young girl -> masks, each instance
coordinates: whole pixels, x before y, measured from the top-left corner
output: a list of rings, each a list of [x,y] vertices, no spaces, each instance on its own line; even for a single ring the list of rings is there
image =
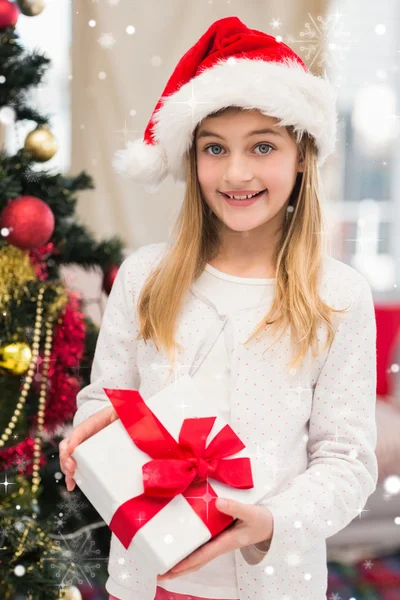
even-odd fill
[[[195,551],[172,570],[156,577],[145,558],[137,551],[129,554],[116,536],[112,534],[107,591],[117,600],[197,600],[201,599],[324,600],[327,594],[326,539],[346,526],[364,507],[377,482],[375,407],[376,377],[376,329],[371,289],[365,277],[324,251],[318,168],[334,150],[336,123],[335,97],[327,80],[312,75],[291,48],[262,32],[249,29],[235,16],[217,20],[179,62],[155,109],[142,140],[136,140],[116,156],[115,168],[138,181],[157,186],[169,173],[186,184],[183,206],[170,242],[142,246],[122,263],[110,294],[97,343],[90,384],[78,394],[73,434],[60,444],[60,459],[68,490],[73,490],[75,464],[70,455],[78,444],[118,418],[103,388],[137,388],[146,400],[182,375],[188,373],[242,440],[255,465],[268,473],[269,482],[263,499],[256,506],[230,500],[223,507],[217,499],[216,508],[237,520],[234,525]]]

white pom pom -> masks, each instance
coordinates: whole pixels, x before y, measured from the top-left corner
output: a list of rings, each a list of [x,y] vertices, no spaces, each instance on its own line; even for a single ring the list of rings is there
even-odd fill
[[[159,185],[168,174],[167,161],[165,154],[159,145],[152,145],[146,143],[140,138],[128,143],[125,149],[119,150],[115,153],[112,163],[113,169],[122,176],[133,179],[138,182],[150,185]]]

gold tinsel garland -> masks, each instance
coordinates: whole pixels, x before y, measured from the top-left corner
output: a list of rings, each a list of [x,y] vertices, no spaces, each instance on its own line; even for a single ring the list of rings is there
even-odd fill
[[[35,322],[32,350],[32,358],[22,390],[13,414],[7,426],[0,437],[0,447],[3,447],[13,433],[13,430],[22,414],[22,410],[31,386],[39,353],[43,315],[43,299],[44,287],[41,287],[37,301],[37,312]],[[50,362],[53,332],[53,320],[50,318],[46,325],[46,333],[42,377],[40,388],[40,393],[38,411],[38,423],[34,445],[33,477],[32,494],[36,494],[40,480],[39,472],[40,464],[40,454],[41,438],[43,429],[46,398],[48,390],[47,379]]]
[[[38,280],[34,267],[31,263],[29,255],[26,251],[17,248],[11,245],[6,245],[0,249],[0,311],[4,312],[13,301],[19,305],[25,301],[32,300],[29,289],[27,284]],[[56,298],[47,306],[49,315],[55,318],[65,306],[67,304],[68,298],[64,285],[52,282],[43,284],[50,287],[56,292]]]
[[[43,431],[46,401],[48,390],[48,375],[54,329],[54,324],[61,311],[67,305],[68,297],[64,285],[53,283],[48,284],[42,283],[38,291],[32,350],[32,357],[15,410],[7,426],[0,436],[0,449],[8,441],[20,417],[33,380],[39,355],[40,342],[42,338],[43,321],[45,317],[45,338],[42,377],[40,388],[38,411],[38,422],[34,445],[34,452],[32,486],[33,497],[37,495],[40,479],[39,472],[40,468],[41,440]],[[29,291],[26,286],[27,281],[37,281],[34,270],[29,261],[29,257],[26,253],[12,246],[6,246],[0,250],[0,298],[6,297],[7,302],[0,302],[0,308],[6,316],[11,299],[21,304],[24,294],[26,302]],[[43,299],[48,286],[55,294],[55,298],[46,305],[47,312],[44,316]],[[37,503],[36,497],[33,502]],[[32,301],[30,294],[28,298]]]
[[[27,296],[29,292],[27,285],[28,282],[37,280],[35,270],[30,261],[29,255],[24,251],[17,248],[11,245],[7,245],[0,249],[0,310],[3,311],[10,303],[14,301],[20,304],[22,300],[23,296]]]

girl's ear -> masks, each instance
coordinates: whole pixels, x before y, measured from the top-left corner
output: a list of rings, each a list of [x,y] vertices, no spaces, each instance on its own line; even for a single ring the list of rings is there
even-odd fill
[[[298,167],[298,171],[300,172],[304,172],[305,168],[305,164],[307,156],[307,146],[301,143],[298,147],[297,161]]]
[[[305,157],[304,156],[304,152],[298,146],[297,159],[297,172],[303,172],[305,167],[304,161]]]

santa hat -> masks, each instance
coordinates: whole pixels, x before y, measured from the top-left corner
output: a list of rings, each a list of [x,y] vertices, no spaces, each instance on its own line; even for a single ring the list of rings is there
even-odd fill
[[[293,126],[298,136],[307,131],[314,139],[318,150],[318,164],[322,165],[335,148],[337,115],[335,93],[327,79],[311,73],[298,55],[289,47],[272,36],[260,31],[250,29],[234,16],[217,20],[181,58],[169,80],[153,112],[143,137],[127,143],[126,148],[116,152],[113,162],[114,169],[119,173],[142,183],[157,187],[169,173],[175,180],[185,182],[185,155],[191,147],[196,126],[212,112],[231,106],[260,110],[265,115],[277,118],[280,126]]]

